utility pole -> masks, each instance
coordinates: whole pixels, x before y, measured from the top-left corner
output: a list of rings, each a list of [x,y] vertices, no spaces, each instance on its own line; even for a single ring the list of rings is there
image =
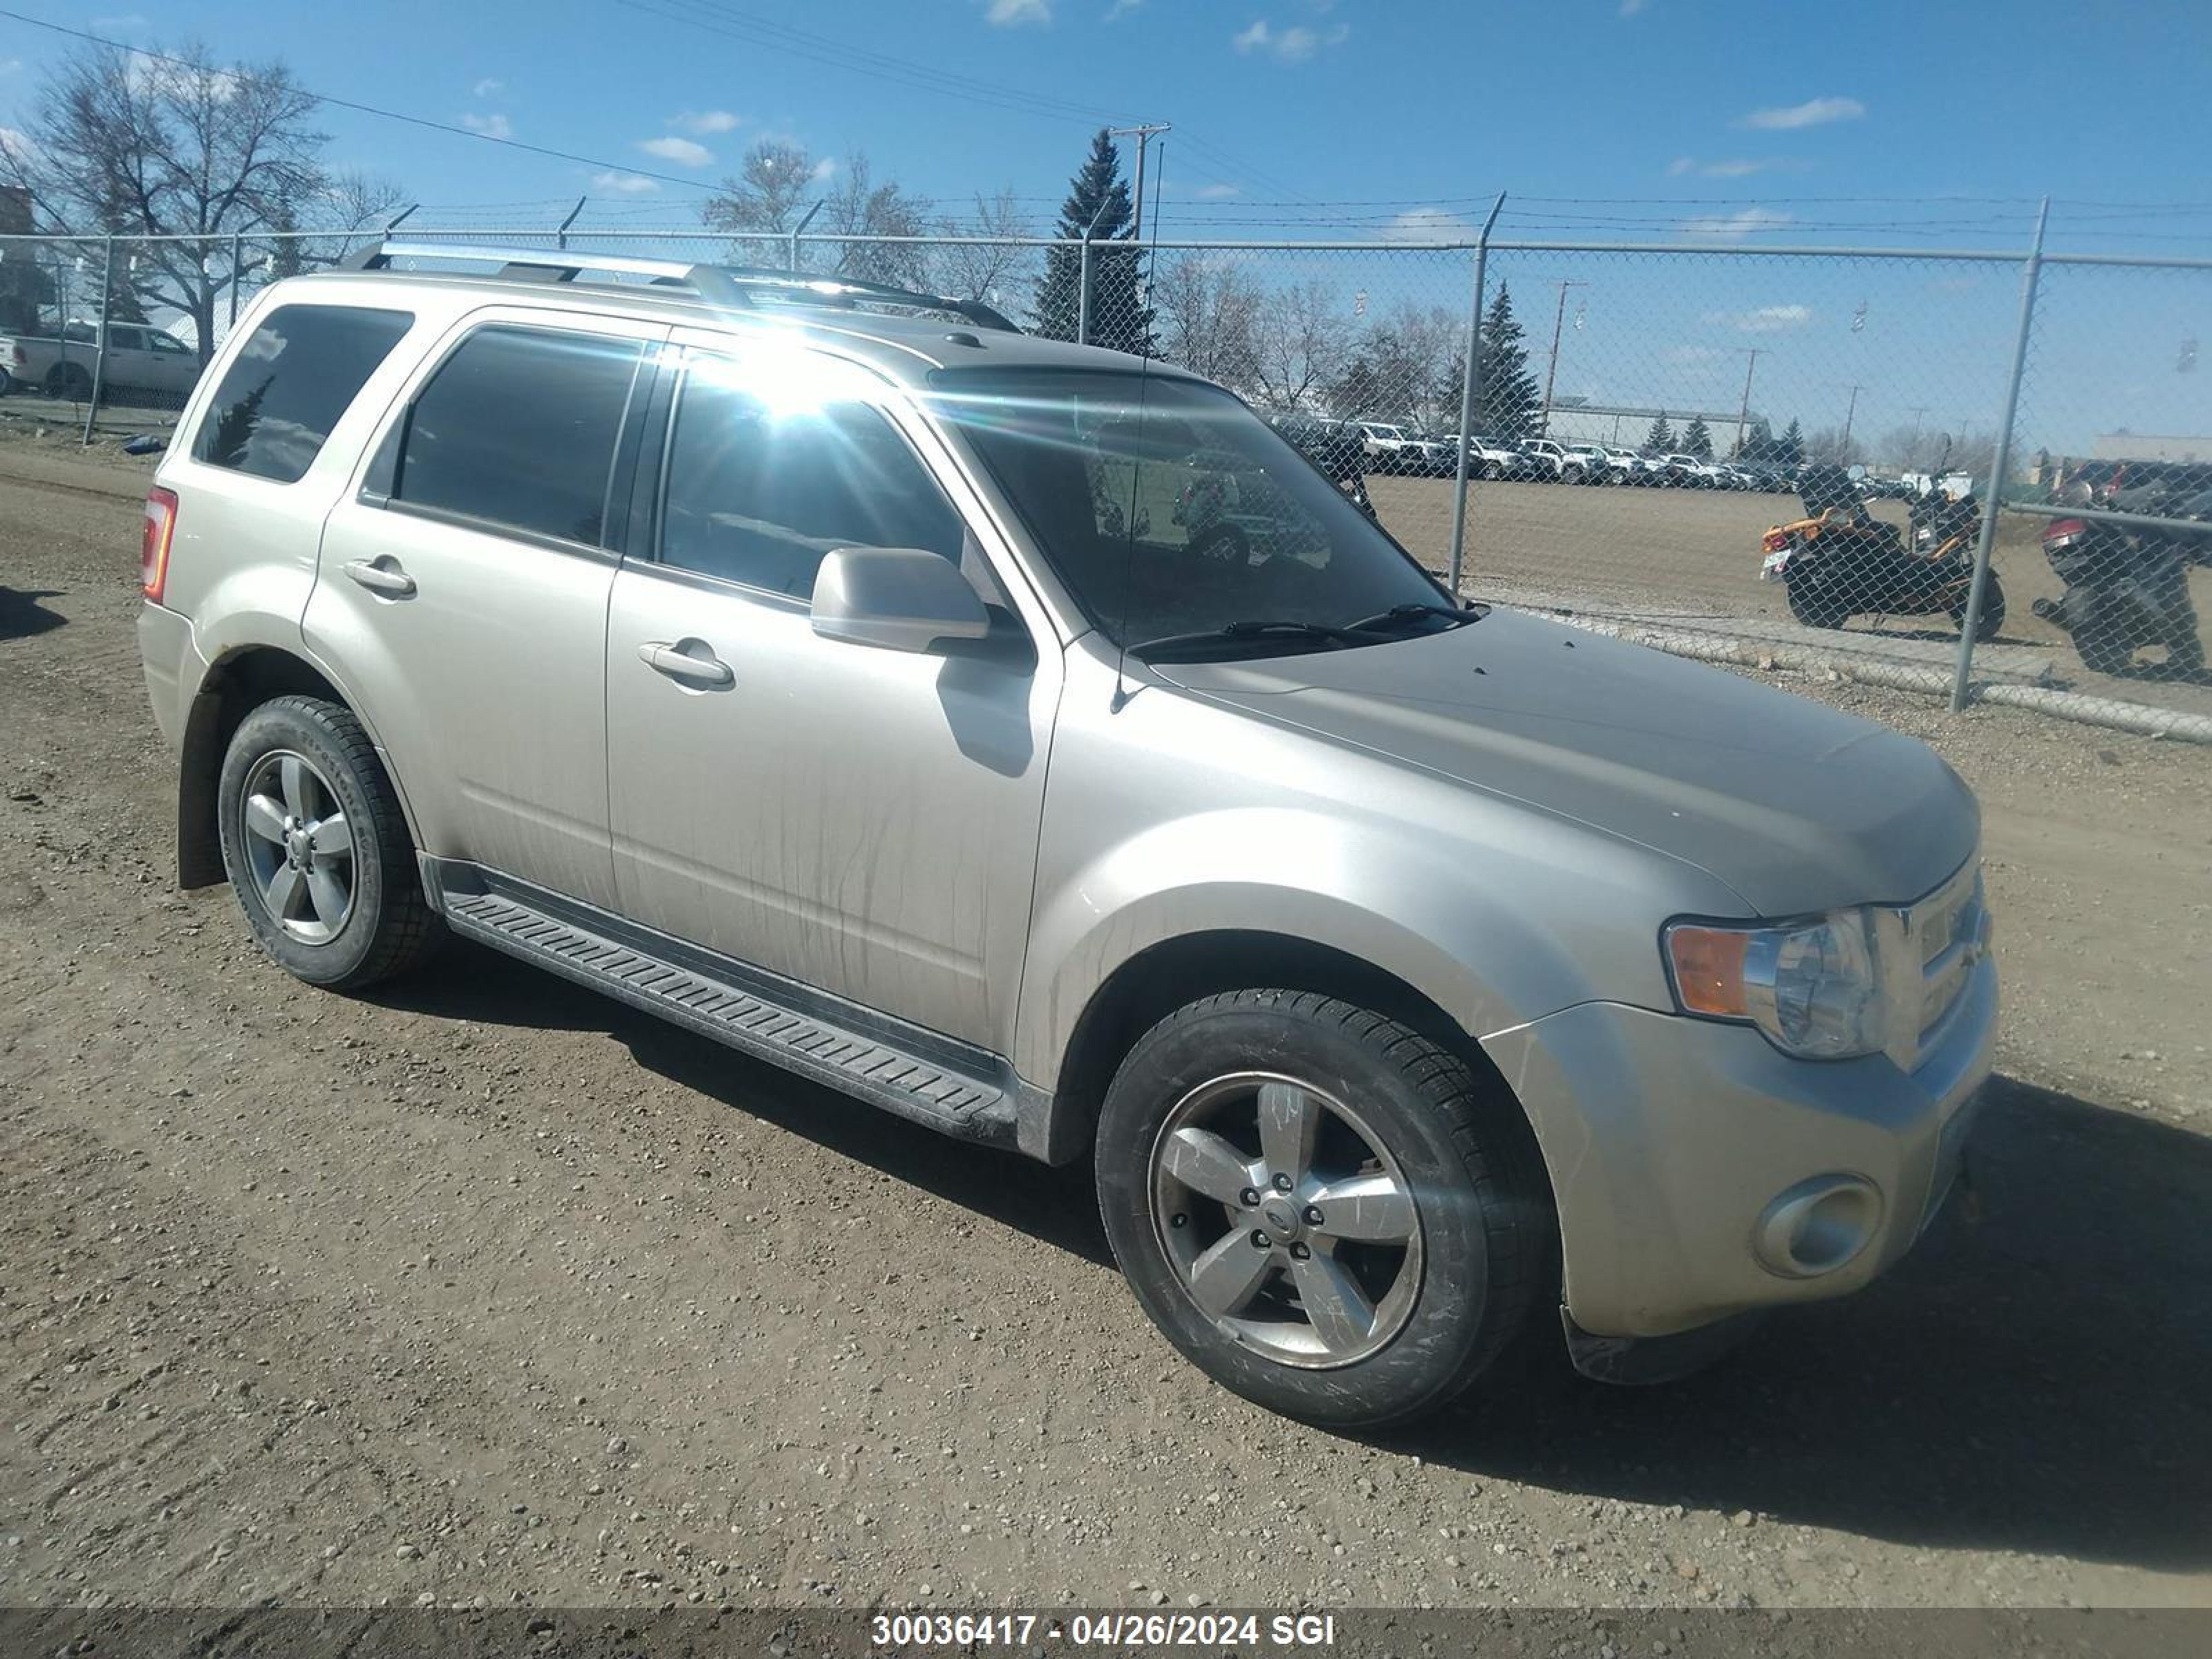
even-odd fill
[[[1767,353],[1771,349],[1754,348],[1739,348],[1747,354],[1747,372],[1740,409],[1735,456],[1739,460],[1743,457],[1747,434],[1748,406],[1753,374],[1758,356]]]
[[[1143,220],[1146,151],[1151,137],[1171,131],[1171,124],[1160,123],[1108,129],[1109,137],[1134,137],[1139,141],[1133,198],[1133,207],[1130,240],[1140,240]]]
[[[1563,330],[1565,304],[1568,291],[1571,288],[1589,286],[1587,283],[1561,279],[1558,283],[1559,295],[1555,319],[1554,333],[1547,370],[1542,410],[1542,433],[1548,437],[1556,373]]]
[[[1917,447],[1923,422],[1923,418],[1927,411],[1927,406],[1914,406],[1910,410],[1914,418],[1906,459],[1909,466],[1917,469],[1919,460]]]
[[[1838,447],[1838,461],[1847,465],[1851,429],[1855,415],[1856,401],[1858,393],[1866,388],[1860,385],[1854,384],[1849,387],[1850,400]]]

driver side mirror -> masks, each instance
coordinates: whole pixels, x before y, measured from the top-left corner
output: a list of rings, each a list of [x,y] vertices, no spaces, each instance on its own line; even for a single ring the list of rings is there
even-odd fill
[[[812,629],[822,637],[884,649],[922,653],[945,641],[981,640],[989,633],[990,621],[982,600],[951,561],[927,550],[908,548],[844,548],[826,555],[817,574],[810,610]]]

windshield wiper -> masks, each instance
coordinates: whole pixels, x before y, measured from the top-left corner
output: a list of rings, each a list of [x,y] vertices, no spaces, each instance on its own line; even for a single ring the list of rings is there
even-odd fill
[[[1127,647],[1127,654],[1149,662],[1160,655],[1265,641],[1274,638],[1308,639],[1326,641],[1333,645],[1368,645],[1375,642],[1371,633],[1301,621],[1236,621],[1216,629],[1163,636]]]
[[[1479,620],[1487,613],[1487,607],[1457,609],[1421,602],[1395,605],[1384,611],[1348,624],[1349,630],[1361,632],[1379,631],[1399,623],[1431,617],[1443,617],[1456,627]]]

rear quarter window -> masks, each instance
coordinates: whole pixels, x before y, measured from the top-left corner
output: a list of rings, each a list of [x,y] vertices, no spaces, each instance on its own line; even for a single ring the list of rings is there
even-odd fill
[[[414,322],[412,313],[368,307],[294,305],[278,307],[261,321],[228,368],[194,438],[191,456],[198,461],[280,483],[292,483],[305,474],[354,397]]]

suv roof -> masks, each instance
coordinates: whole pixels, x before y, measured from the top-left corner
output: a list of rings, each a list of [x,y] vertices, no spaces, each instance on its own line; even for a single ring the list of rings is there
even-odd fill
[[[945,367],[1127,367],[1129,355],[1025,334],[999,313],[978,302],[831,276],[520,246],[401,243],[374,244],[334,270],[288,279],[286,291],[347,286],[481,293],[487,302],[549,305],[575,313],[663,319],[673,323],[745,324],[820,337],[893,379],[914,381]],[[398,260],[458,262],[494,269],[461,270],[400,268]],[[1146,372],[1182,380],[1195,378],[1164,362],[1146,361]],[[587,272],[636,279],[594,281]]]

